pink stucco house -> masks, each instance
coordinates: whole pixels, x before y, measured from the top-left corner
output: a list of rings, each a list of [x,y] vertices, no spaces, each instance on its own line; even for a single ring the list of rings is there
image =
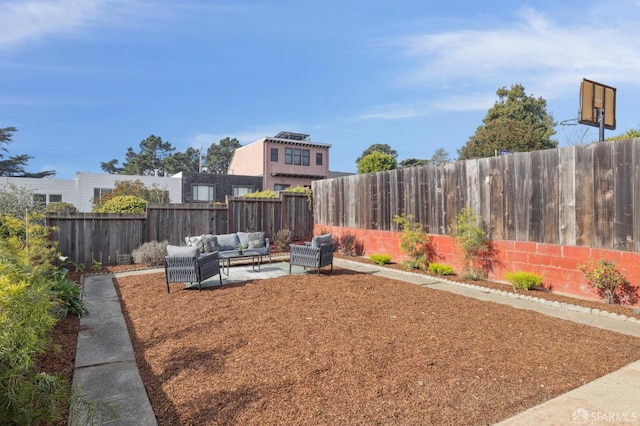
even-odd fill
[[[329,172],[329,154],[330,144],[312,142],[309,135],[289,132],[281,132],[273,137],[266,137],[236,149],[228,169],[228,174],[232,174],[263,177],[263,188],[278,191],[291,186],[310,186],[312,180],[327,179]]]

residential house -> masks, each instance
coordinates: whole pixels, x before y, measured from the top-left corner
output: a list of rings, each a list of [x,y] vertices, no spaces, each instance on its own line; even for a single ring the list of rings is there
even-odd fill
[[[288,187],[299,186],[310,186],[312,180],[326,179],[329,175],[329,150],[331,145],[323,143],[312,142],[309,135],[289,132],[281,132],[273,137],[266,137],[236,149],[228,170],[228,175],[262,176],[262,188],[278,191],[283,190]]]
[[[202,173],[188,172],[181,172],[173,176],[181,178],[182,184],[182,203],[188,203],[211,202],[226,202],[226,196],[236,197],[244,194],[261,191],[262,189],[262,178],[254,176],[230,175]]]
[[[111,192],[115,187],[116,181],[139,180],[147,187],[165,190],[169,193],[170,203],[180,203],[182,198],[182,183],[180,178],[151,176],[138,176],[110,174],[77,173],[73,179],[30,178],[20,177],[0,177],[0,184],[11,184],[28,189],[33,192],[36,201],[44,204],[61,201],[71,203],[81,212],[91,212],[94,199],[99,198],[101,194]]]

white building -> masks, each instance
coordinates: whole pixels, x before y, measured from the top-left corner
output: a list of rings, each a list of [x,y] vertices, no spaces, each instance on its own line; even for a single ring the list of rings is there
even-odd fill
[[[99,197],[101,193],[109,192],[115,188],[116,181],[134,181],[139,180],[148,188],[156,188],[168,191],[171,203],[182,203],[182,179],[180,175],[169,177],[141,176],[106,174],[79,173],[72,179],[27,178],[17,177],[0,177],[0,185],[13,184],[33,191],[36,200],[44,203],[57,202],[61,201],[71,203],[81,212],[92,212],[92,199]]]

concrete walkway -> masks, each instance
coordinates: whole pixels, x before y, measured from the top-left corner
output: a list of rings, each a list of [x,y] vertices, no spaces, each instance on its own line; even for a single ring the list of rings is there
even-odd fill
[[[80,321],[82,328],[79,334],[73,383],[75,396],[81,395],[86,399],[103,402],[109,406],[109,410],[78,410],[70,416],[70,424],[153,425],[157,423],[136,365],[134,353],[113,282],[113,274],[86,275],[84,285],[85,291],[84,300],[89,306],[91,314]],[[499,423],[499,425],[549,425],[612,424],[640,425],[640,360],[621,369]],[[413,283],[478,299],[536,311],[551,316],[626,334],[640,338],[640,321],[569,305],[551,303],[533,298],[518,297],[476,286],[470,286],[417,274],[393,270],[341,259],[334,259],[335,266]],[[247,274],[246,279],[255,279],[248,266],[233,268],[231,274],[237,281],[240,274]],[[283,273],[265,263],[259,278]],[[124,273],[117,276],[163,271],[159,269]]]

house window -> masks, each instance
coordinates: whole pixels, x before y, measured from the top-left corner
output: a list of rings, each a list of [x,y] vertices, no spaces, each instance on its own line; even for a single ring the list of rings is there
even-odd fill
[[[294,148],[296,149],[290,148],[285,148],[285,164],[302,165],[309,166],[310,152],[309,150]]]
[[[46,194],[33,194],[33,198],[34,204],[38,205],[39,206],[45,206],[46,204]]]
[[[253,187],[235,186],[233,188],[233,197],[237,197],[254,192]]]
[[[58,194],[49,194],[49,202],[61,202],[62,200],[62,195]]]
[[[288,184],[275,184],[274,186],[274,190],[277,191],[282,191],[291,186]]]
[[[271,162],[278,162],[278,149],[276,148],[271,148],[270,152],[271,158]]]
[[[192,185],[192,201],[215,201],[215,186],[205,185]]]
[[[323,154],[321,153],[316,153],[316,165],[320,165],[319,166],[323,165]]]
[[[110,188],[94,188],[94,200],[98,200],[103,194],[107,194],[112,192],[114,190]]]

